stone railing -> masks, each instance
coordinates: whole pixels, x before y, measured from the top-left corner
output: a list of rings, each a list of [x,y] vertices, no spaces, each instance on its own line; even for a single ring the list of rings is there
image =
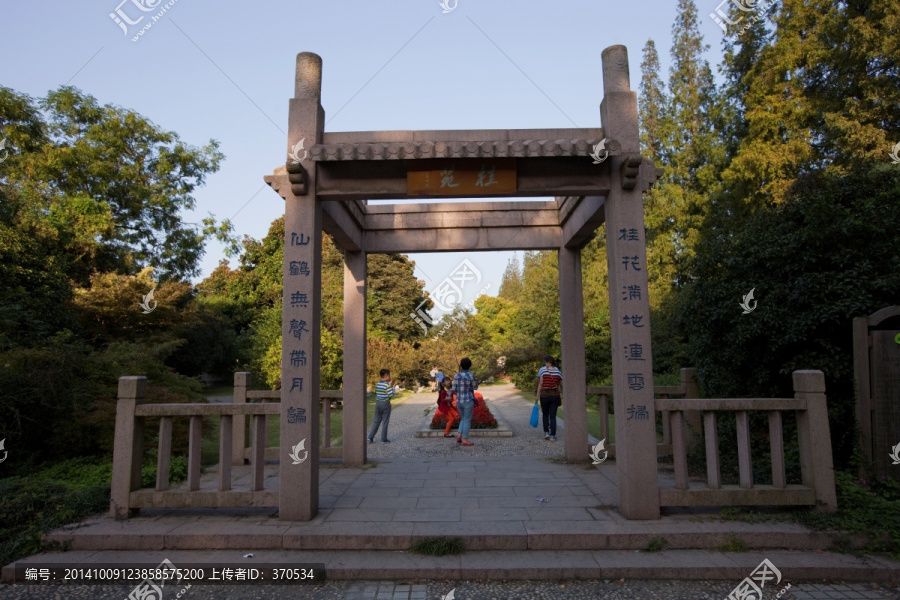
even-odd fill
[[[837,509],[831,443],[826,402],[824,374],[820,371],[805,370],[793,372],[794,398],[673,399],[656,400],[656,410],[668,412],[672,440],[672,451],[674,462],[674,488],[660,488],[660,506],[779,505],[813,505],[820,511],[833,512]],[[749,411],[767,411],[772,475],[772,485],[756,485],[753,481],[750,445]],[[690,411],[703,411],[707,472],[706,485],[690,485],[687,466],[687,444],[684,426],[684,415]],[[736,417],[739,485],[722,485],[721,480],[718,432],[716,422],[718,412],[733,411]],[[796,411],[802,485],[786,484],[782,413],[786,411]]]
[[[755,398],[697,399],[696,369],[681,369],[681,386],[654,386],[655,408],[662,421],[664,438],[657,445],[658,456],[672,455],[674,466],[674,487],[659,487],[660,506],[809,505],[825,512],[833,512],[837,509],[830,433],[826,403],[824,375],[821,371],[797,371],[793,372],[794,398]],[[749,411],[767,411],[772,474],[772,485],[754,484],[751,458],[749,420]],[[735,412],[738,459],[739,485],[723,485],[720,468],[717,412]],[[782,413],[786,411],[796,411],[801,473],[801,484],[786,484]],[[704,441],[707,469],[706,484],[690,484],[687,463],[689,447]],[[611,386],[588,386],[587,394],[600,394],[601,439],[609,439],[608,399],[613,393]],[[610,456],[614,456],[615,444],[606,444]]]
[[[234,402],[219,404],[146,404],[146,377],[123,377],[119,380],[116,418],[110,512],[112,517],[119,519],[127,518],[142,508],[170,507],[278,507],[279,491],[264,489],[265,457],[278,458],[277,449],[267,448],[268,417],[281,415],[280,402],[247,402],[247,399],[280,399],[280,391],[250,391],[245,384],[239,392],[236,385]],[[202,422],[204,416],[219,416],[218,484],[216,489],[200,489]],[[189,419],[188,440],[188,471],[185,489],[171,490],[169,484],[173,423],[175,417]],[[155,490],[140,490],[144,450],[144,423],[146,418],[159,418],[159,439],[157,453],[157,473]],[[232,490],[232,465],[244,465],[245,458],[249,459],[250,473],[248,489]],[[341,397],[341,391],[322,390],[324,431],[330,432],[330,398]],[[324,450],[341,451],[330,446],[330,436],[323,436]],[[236,373],[243,381],[249,384],[249,373]],[[250,436],[246,435],[246,418],[250,416]]]
[[[341,458],[343,454],[341,445],[335,446],[331,437],[331,405],[334,400],[343,401],[343,390],[320,390],[319,394],[321,403],[320,416],[320,458]],[[249,390],[251,379],[251,372],[236,372],[234,376],[234,389],[233,404],[243,404],[249,402],[263,402],[267,400],[280,402],[281,390]],[[247,419],[242,415],[236,415],[233,421],[233,430],[232,465],[243,465],[250,456],[251,449],[248,445]],[[279,455],[279,447],[265,447],[265,455],[267,459],[277,459]],[[277,410],[274,414],[279,415]]]
[[[654,395],[657,399],[657,410],[659,411],[659,400],[675,397],[686,398],[697,398],[699,394],[696,376],[696,368],[681,368],[680,373],[680,386],[654,386]],[[586,386],[586,394],[599,396],[600,430],[599,439],[610,441],[609,418],[609,399],[613,394],[613,386]],[[657,454],[663,456],[671,454],[672,450],[670,423],[668,416],[668,411],[662,411],[662,441],[657,443]],[[696,411],[687,415],[687,420],[695,436],[700,436],[700,415]],[[609,456],[615,456],[615,444],[607,443],[604,448],[609,451]]]

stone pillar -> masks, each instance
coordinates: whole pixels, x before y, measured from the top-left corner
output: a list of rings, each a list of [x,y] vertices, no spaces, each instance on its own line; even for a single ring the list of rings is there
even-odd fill
[[[626,177],[640,158],[637,95],[630,90],[627,50],[623,45],[607,47],[602,54],[604,97],[600,108],[604,136],[620,146],[621,154],[607,159],[605,167],[609,169],[611,190],[605,204],[609,282],[611,332],[619,511],[628,519],[659,519],[659,505],[654,390],[647,277],[646,244],[641,186],[627,181]]]
[[[246,437],[246,415],[234,415],[232,419],[232,453],[231,457],[232,465],[237,466],[243,466],[245,463]],[[233,404],[243,404],[247,402],[247,392],[251,382],[251,372],[235,372],[234,379]]]
[[[118,384],[118,394],[114,440],[114,448],[111,489],[110,516],[115,519],[125,519],[136,513],[137,509],[129,509],[130,492],[140,489],[143,443],[143,418],[135,418],[135,407],[146,402],[147,378],[142,376],[120,377]]]
[[[572,462],[583,462],[589,459],[590,447],[588,441],[586,403],[586,379],[584,322],[580,249],[561,247],[558,253],[559,275],[560,323],[561,354],[563,381],[563,392],[565,416],[565,446],[566,460]]]
[[[286,198],[283,273],[282,361],[279,469],[279,519],[284,520],[310,520],[317,514],[319,495],[319,396],[321,288],[321,245],[322,227],[321,206],[315,195],[316,167],[306,154],[314,144],[321,143],[324,127],[324,112],[320,104],[322,60],[313,53],[301,53],[297,55],[295,97],[290,100],[287,168],[291,175],[302,175],[302,181],[293,184]]]
[[[701,411],[684,411],[684,418],[688,427],[688,446],[692,448],[703,442],[703,437],[702,418]],[[680,371],[680,384],[685,390],[684,399],[695,399],[699,398],[699,391],[696,368],[682,368]]]
[[[344,256],[344,297],[343,360],[343,464],[357,466],[365,464],[367,456],[366,427],[367,420],[366,409],[367,343],[366,326],[367,274],[366,254],[362,251],[356,252],[345,251]]]
[[[832,449],[825,392],[824,372],[816,370],[799,370],[792,373],[795,398],[805,399],[807,406],[806,410],[797,411],[797,421],[802,483],[815,489],[817,511],[831,513],[836,512],[837,506]]]

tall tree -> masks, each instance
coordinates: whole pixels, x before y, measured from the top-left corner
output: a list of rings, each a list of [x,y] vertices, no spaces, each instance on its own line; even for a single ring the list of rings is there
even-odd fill
[[[642,74],[640,88],[639,103],[640,136],[642,153],[647,157],[659,162],[663,143],[661,130],[666,101],[664,86],[659,73],[660,67],[659,58],[654,41],[650,38],[644,46],[641,67]]]
[[[522,292],[522,276],[518,256],[514,255],[511,259],[509,259],[501,280],[498,297],[514,301],[518,299]]]
[[[22,229],[51,229],[68,257],[67,273],[78,284],[86,285],[94,271],[134,274],[147,265],[154,268],[160,279],[183,279],[197,274],[206,239],[217,237],[234,250],[228,221],[218,224],[211,215],[198,224],[185,223],[180,213],[195,207],[194,191],[205,183],[207,175],[217,171],[223,157],[215,140],[200,149],[183,143],[174,132],[165,131],[133,111],[110,105],[101,106],[95,99],[65,85],[39,101],[41,112],[33,99],[0,87],[0,123],[5,123],[3,131],[17,147],[30,149],[26,152],[14,152],[4,164],[5,195],[15,200],[5,216]],[[23,125],[21,118],[31,114],[31,125]],[[29,132],[38,138],[28,141]]]

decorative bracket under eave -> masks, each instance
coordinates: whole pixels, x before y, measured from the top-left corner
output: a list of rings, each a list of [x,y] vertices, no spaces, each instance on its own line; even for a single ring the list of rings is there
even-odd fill
[[[288,178],[291,184],[291,190],[294,196],[302,196],[307,194],[309,181],[308,173],[301,163],[288,162],[285,167],[288,174]]]
[[[642,159],[641,155],[637,154],[631,154],[624,157],[620,162],[621,182],[622,189],[631,190],[635,188],[637,184],[641,169]]]

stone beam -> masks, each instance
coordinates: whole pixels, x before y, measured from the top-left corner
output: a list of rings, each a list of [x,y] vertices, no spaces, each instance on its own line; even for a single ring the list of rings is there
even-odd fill
[[[359,252],[362,248],[363,232],[359,224],[353,216],[351,207],[342,202],[323,203],[322,210],[322,224],[325,231],[332,236],[336,244],[342,249],[353,252]]]
[[[407,192],[407,171],[409,160],[358,160],[354,161],[317,161],[316,196],[321,200],[367,200],[421,198],[434,198],[426,195],[409,196]],[[570,196],[605,195],[610,188],[609,170],[595,165],[588,156],[516,158],[517,188],[515,192],[496,195],[506,197]],[[461,165],[465,162],[479,163],[480,159],[446,159],[456,165]]]
[[[397,253],[459,251],[540,250],[558,249],[561,244],[561,229],[557,226],[537,227],[501,227],[480,229],[476,228],[386,230],[366,232],[366,253]]]
[[[496,202],[494,203],[460,203],[454,206],[449,204],[413,205],[394,205],[371,207],[365,219],[366,231],[446,229],[487,227],[491,228],[538,227],[558,227],[558,210],[553,202],[518,203],[514,202]],[[382,209],[389,207],[405,210],[377,211],[370,210],[375,208]]]
[[[605,198],[598,196],[583,197],[565,216],[560,215],[561,219],[565,219],[562,225],[563,246],[579,249],[589,242],[597,228],[604,223],[605,217],[604,207],[605,203]],[[566,203],[566,207],[570,206],[572,202]]]
[[[470,130],[443,130],[421,131],[398,130],[392,131],[325,132],[323,137],[323,144],[396,143],[452,141],[468,142],[526,140],[587,139],[600,139],[604,137],[602,128],[568,128],[566,129]]]

